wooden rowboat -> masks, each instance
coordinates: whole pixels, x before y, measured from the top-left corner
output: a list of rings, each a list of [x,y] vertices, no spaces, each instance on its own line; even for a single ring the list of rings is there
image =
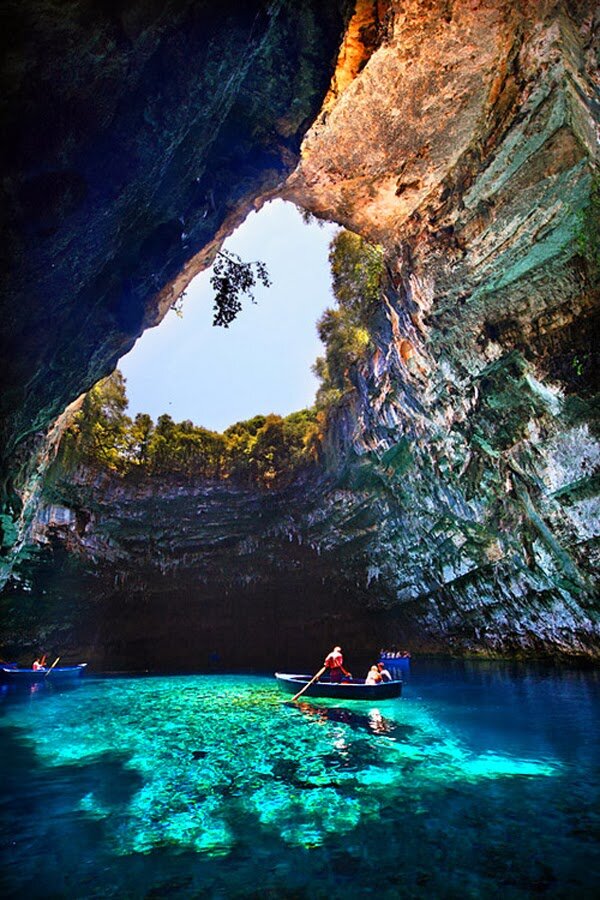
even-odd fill
[[[10,666],[0,666],[0,681],[15,684],[22,684],[27,685],[42,682],[71,681],[80,677],[88,663],[82,663],[74,666],[47,668],[43,668],[35,670],[14,668]]]
[[[346,700],[363,700],[378,701],[400,697],[402,690],[402,681],[383,682],[372,685],[366,685],[364,679],[353,678],[342,682],[317,681],[313,684],[303,693],[302,697],[309,697],[328,698]],[[297,693],[311,680],[312,676],[304,674],[296,674],[274,673],[280,687],[285,691],[293,695]]]

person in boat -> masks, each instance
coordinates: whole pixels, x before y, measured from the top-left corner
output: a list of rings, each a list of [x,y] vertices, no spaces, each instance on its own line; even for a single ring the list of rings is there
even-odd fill
[[[351,673],[345,669],[343,662],[343,657],[341,648],[337,645],[326,657],[323,664],[328,671],[330,681],[335,682],[341,682],[345,677],[350,678],[352,677]]]
[[[377,667],[382,681],[392,681],[392,677],[390,673],[383,662],[378,662]]]
[[[46,658],[46,653],[41,657],[36,658],[32,665],[32,669],[35,671],[45,668]]]
[[[377,666],[376,665],[372,665],[365,679],[365,685],[374,685],[382,682],[382,677]]]

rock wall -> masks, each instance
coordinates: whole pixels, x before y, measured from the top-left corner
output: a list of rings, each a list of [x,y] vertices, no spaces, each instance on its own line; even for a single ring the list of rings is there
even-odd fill
[[[243,623],[258,660],[269,660],[269,633],[275,635],[290,663],[326,633],[328,639],[410,642],[414,649],[462,653],[598,657],[600,651],[598,594],[598,406],[597,402],[598,218],[598,13],[593,3],[421,2],[374,4],[364,25],[357,18],[340,53],[332,90],[303,144],[300,165],[274,192],[384,244],[388,268],[384,297],[373,327],[374,350],[352,374],[353,388],[329,417],[325,470],[308,473],[285,495],[251,495],[229,487],[98,484],[90,473],[46,485],[29,534],[50,542],[39,559],[55,558],[53,598],[68,595],[76,571],[84,590],[81,625],[64,624],[75,645],[83,633],[100,660],[120,659],[110,641],[93,642],[85,622],[118,622],[118,633],[128,634],[121,657],[141,664],[167,610],[172,646],[186,647],[186,608],[207,627],[196,643],[206,657],[217,632],[226,643],[232,629],[218,629],[220,595],[225,591],[236,607],[223,621]],[[32,562],[23,563],[6,597],[11,609],[39,587]],[[35,629],[12,634],[39,633],[52,617],[40,604]],[[46,511],[54,504],[69,510],[57,524]],[[291,618],[288,591],[291,583],[300,608]],[[161,237],[155,253],[169,257]],[[173,661],[190,657],[174,649]],[[136,653],[135,629],[144,648]]]
[[[304,538],[304,519],[308,511],[316,520],[327,481],[316,469],[306,473],[291,489],[274,494],[221,483],[190,483],[190,479],[121,478],[84,467],[68,472],[54,465],[39,498],[27,542],[29,548],[0,597],[0,616],[3,622],[0,655],[29,664],[38,647],[59,647],[66,657],[86,659],[98,668],[114,670],[302,667],[313,664],[310,653],[342,641],[354,649],[354,660],[366,669],[386,633],[386,612],[371,616],[353,570],[337,571],[332,556]]]
[[[339,415],[340,444],[350,441],[357,458],[349,464],[349,484],[368,506],[376,535],[363,554],[369,579],[379,582],[378,604],[397,606],[434,642],[473,652],[535,652],[598,653],[597,571],[600,506],[598,499],[598,355],[593,336],[598,330],[598,257],[581,249],[588,237],[598,250],[598,203],[589,198],[598,169],[598,12],[593,4],[432,3],[397,3],[386,41],[326,115],[318,119],[305,140],[301,164],[288,181],[284,195],[309,204],[315,214],[336,218],[387,247],[390,279],[375,337],[376,351],[355,376],[355,395]]]

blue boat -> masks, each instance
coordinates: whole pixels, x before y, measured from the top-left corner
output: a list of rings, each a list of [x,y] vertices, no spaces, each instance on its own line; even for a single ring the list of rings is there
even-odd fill
[[[36,670],[30,669],[15,668],[9,665],[4,665],[0,666],[0,681],[7,683],[28,685],[43,682],[59,682],[72,681],[79,678],[87,665],[87,663],[81,663],[74,666],[48,668],[44,667]]]
[[[380,654],[378,662],[383,663],[386,668],[393,674],[396,672],[409,672],[411,659],[410,654],[399,656],[396,655],[392,652],[385,652],[385,651]]]
[[[341,682],[317,681],[310,685],[303,693],[302,697],[314,697],[347,700],[363,700],[378,701],[400,697],[402,690],[402,681],[398,680],[366,685],[364,679],[351,678]],[[296,674],[274,673],[279,685],[287,693],[295,695],[314,677],[306,674]]]

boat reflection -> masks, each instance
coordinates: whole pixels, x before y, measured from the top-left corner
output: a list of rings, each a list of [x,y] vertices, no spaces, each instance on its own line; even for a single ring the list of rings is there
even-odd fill
[[[374,709],[369,712],[368,718],[369,720],[369,726],[374,733],[380,735],[391,735],[395,728],[395,725],[383,716],[378,709]]]
[[[344,724],[356,730],[368,731],[379,736],[385,736],[394,739],[396,733],[403,730],[402,726],[383,716],[378,709],[374,708],[366,714],[356,712],[346,708],[336,707],[317,706],[312,702],[301,702],[297,702],[297,708],[310,719],[319,721],[324,724],[332,722]]]

